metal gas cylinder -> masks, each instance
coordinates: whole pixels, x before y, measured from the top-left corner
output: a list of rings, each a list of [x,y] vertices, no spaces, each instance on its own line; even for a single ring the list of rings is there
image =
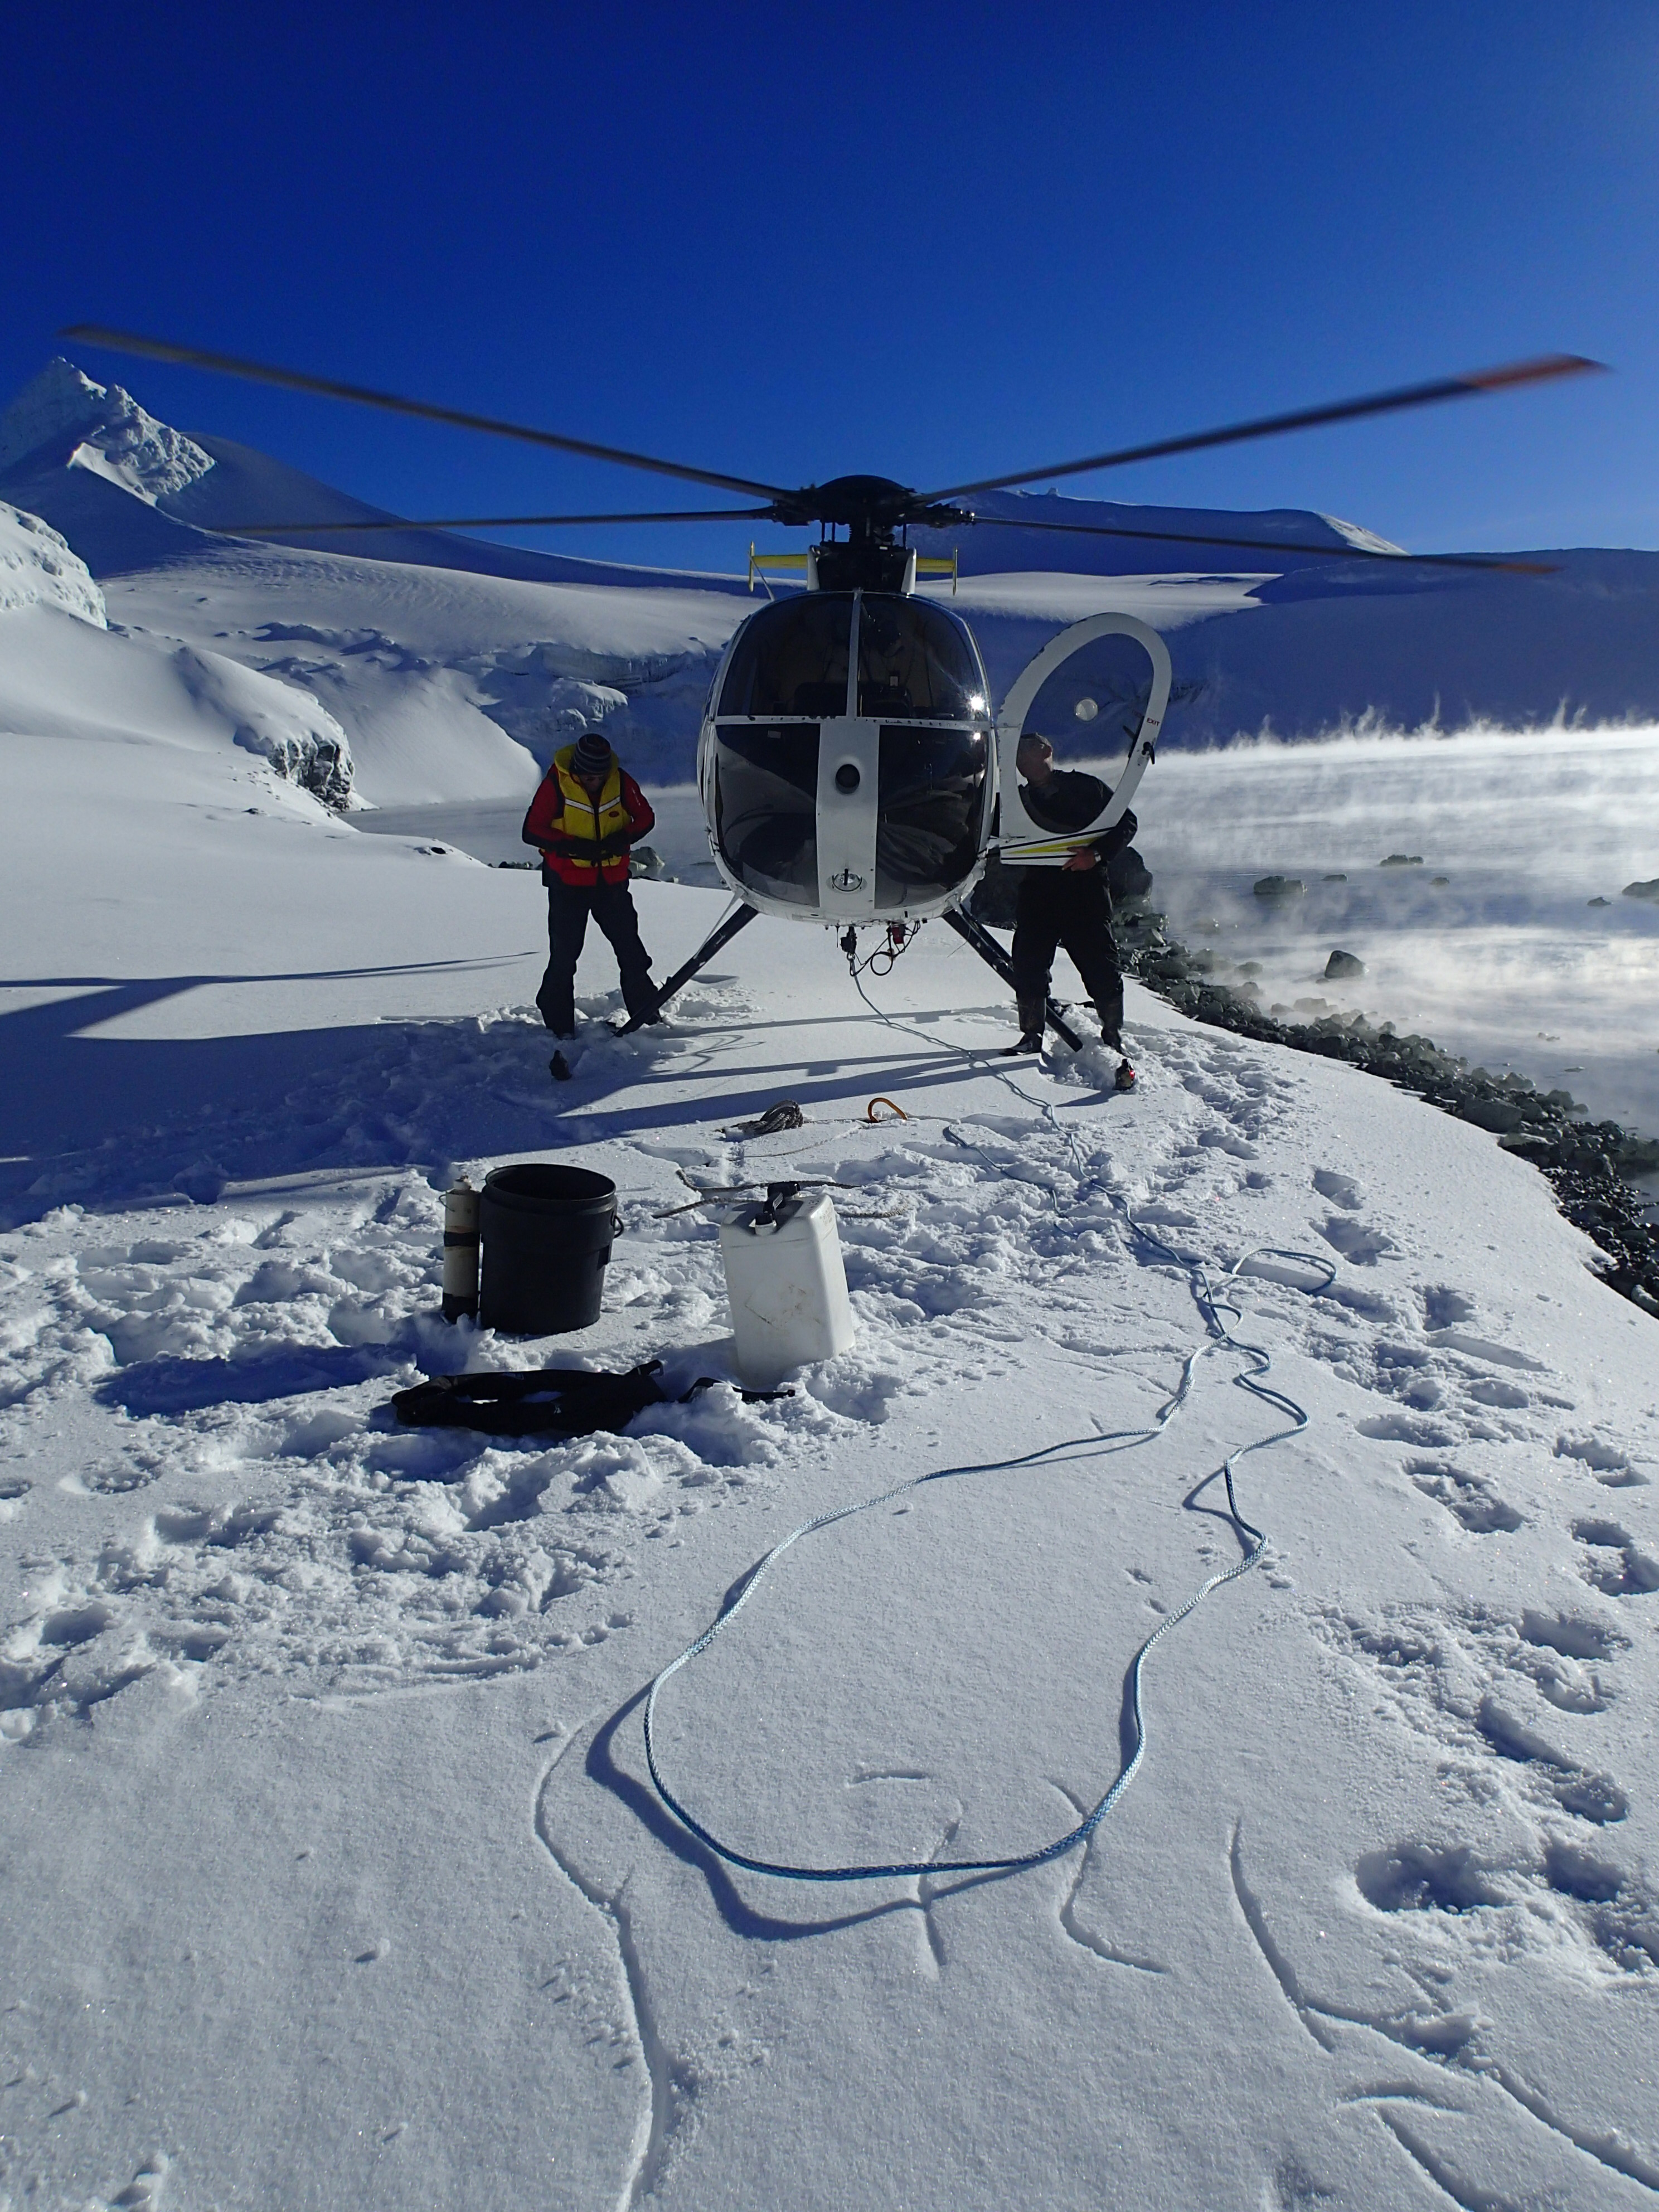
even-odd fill
[[[446,1322],[477,1316],[479,1293],[479,1194],[464,1175],[459,1182],[445,1193],[441,1312]]]

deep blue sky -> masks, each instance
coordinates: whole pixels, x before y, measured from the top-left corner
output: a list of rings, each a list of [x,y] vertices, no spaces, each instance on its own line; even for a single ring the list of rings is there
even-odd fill
[[[0,395],[41,367],[63,323],[87,319],[155,332],[787,483],[863,468],[926,486],[1559,348],[1607,360],[1618,375],[1074,481],[1066,488],[1103,496],[1232,506],[1309,505],[1356,519],[1416,548],[1659,543],[1659,8],[1650,0],[1401,0],[1367,9],[1318,0],[1193,0],[1166,6],[529,4],[120,5],[6,9],[7,112],[0,166],[8,217]],[[76,357],[173,422],[244,439],[353,492],[410,514],[706,503],[695,488],[89,350]],[[628,559],[739,566],[749,531],[544,532],[526,542]]]

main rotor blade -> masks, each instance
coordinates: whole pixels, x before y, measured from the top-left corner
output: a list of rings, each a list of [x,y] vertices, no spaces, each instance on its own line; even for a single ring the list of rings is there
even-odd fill
[[[1497,368],[1447,378],[1358,398],[1252,420],[1232,425],[916,495],[918,503],[939,501],[976,493],[1253,440],[1285,432],[1411,408],[1606,368],[1604,364],[1571,355],[1553,355]]]
[[[788,496],[782,488],[700,469],[499,420],[216,353],[186,347],[95,325],[76,325],[58,333],[69,340],[374,406],[392,411],[484,432],[696,483],[769,499]]]
[[[770,507],[741,510],[674,511],[663,512],[414,520],[394,519],[349,521],[270,523],[211,526],[216,534],[246,537],[283,537],[329,532],[385,532],[419,529],[443,530],[598,524],[773,520],[773,510]]]
[[[986,516],[974,518],[978,526],[1128,538],[1164,542],[1316,555],[1336,560],[1364,560],[1497,570],[1528,574],[1553,574],[1558,569],[1547,564],[1509,560],[1495,556],[1462,556],[1449,555],[1413,555],[1403,550],[1392,551],[1291,541],[1268,540],[1206,533],[1181,533],[1124,527],[1017,520]]]

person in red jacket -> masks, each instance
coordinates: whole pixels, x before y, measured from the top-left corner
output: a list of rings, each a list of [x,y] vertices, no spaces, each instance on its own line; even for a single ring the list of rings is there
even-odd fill
[[[631,1020],[649,1023],[658,1012],[658,1000],[629,886],[630,846],[654,826],[654,812],[600,732],[591,730],[557,753],[529,806],[521,831],[523,841],[541,848],[549,902],[550,959],[536,1000],[546,1026],[562,1040],[575,1036],[574,975],[591,913],[617,956],[623,1000]]]

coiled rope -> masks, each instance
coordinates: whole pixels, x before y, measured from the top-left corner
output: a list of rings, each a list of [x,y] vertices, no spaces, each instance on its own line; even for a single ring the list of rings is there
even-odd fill
[[[1232,1334],[1223,1316],[1242,1320],[1242,1309],[1216,1291],[1204,1261],[1182,1254],[1130,1214],[1127,1198],[1092,1170],[1073,1131],[1063,1126],[1046,1102],[1033,1097],[1000,1067],[989,1071],[1042,1116],[1066,1143],[1079,1172],[1079,1192],[1099,1191],[1121,1215],[1133,1238],[1150,1246],[1187,1274],[1208,1335],[1184,1360],[1178,1384],[1143,1430],[1075,1436],[1013,1457],[929,1471],[855,1503],[814,1516],[796,1527],[757,1563],[707,1629],[652,1680],[643,1709],[644,1746],[650,1778],[662,1801],[685,1828],[726,1863],[761,1875],[806,1881],[834,1882],[1024,1870],[1048,1863],[1087,1841],[1133,1781],[1149,1742],[1142,1698],[1143,1670],[1154,1647],[1195,1612],[1212,1591],[1243,1577],[1257,1564],[1268,1539],[1241,1513],[1235,1487],[1236,1465],[1250,1454],[1279,1443],[1309,1426],[1310,1415],[1297,1402],[1265,1381],[1273,1364],[1267,1349]],[[773,1565],[800,1540],[931,1484],[974,1474],[1070,1465],[1134,1448],[1158,1438],[1186,1401],[1201,1359],[1226,1348],[1253,1362],[1235,1383],[1285,1417],[1291,1425],[1233,1449],[1218,1469],[1224,1483],[1228,1516],[1244,1548],[1238,1562],[1207,1577],[1180,1608],[1166,1617],[1138,1649],[1130,1663],[1127,1685],[1134,1747],[1110,1786],[1078,1824],[1048,1844],[1027,1852],[973,1859],[908,1861],[823,1867],[769,1861],[733,1850],[694,1815],[667,1784],[657,1756],[656,1725],[659,1700],[669,1680],[712,1645],[748,1604]],[[1311,1292],[1320,1295],[1336,1280],[1336,1265],[1323,1255],[1262,1245],[1236,1260],[1224,1280],[1231,1285],[1252,1259],[1271,1257],[1312,1267],[1322,1276]],[[871,1011],[887,1025],[936,1042],[872,1002],[855,973],[854,981]],[[977,1065],[981,1056],[951,1046]]]

